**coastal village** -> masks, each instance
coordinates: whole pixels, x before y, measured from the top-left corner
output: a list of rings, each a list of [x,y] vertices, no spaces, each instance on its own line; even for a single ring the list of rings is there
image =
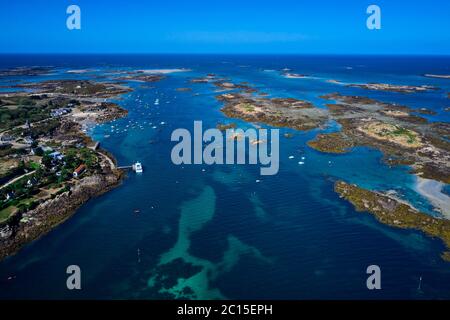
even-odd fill
[[[67,218],[82,204],[92,197],[101,194],[120,182],[123,172],[116,167],[114,158],[86,135],[86,129],[89,124],[110,121],[126,115],[126,111],[115,104],[106,102],[106,99],[129,92],[129,88],[116,84],[97,83],[89,81],[63,80],[37,83],[25,83],[24,87],[31,88],[32,92],[23,91],[0,93],[0,259],[16,251],[23,244],[39,236]]]

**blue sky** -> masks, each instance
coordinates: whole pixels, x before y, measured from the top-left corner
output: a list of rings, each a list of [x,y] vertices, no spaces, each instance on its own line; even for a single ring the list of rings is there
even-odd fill
[[[360,0],[273,0],[269,1],[261,0],[166,0],[160,1],[145,0],[0,0],[0,52],[7,53],[240,53],[367,54],[450,54],[450,0],[409,1],[405,0],[370,1]],[[378,4],[382,13],[382,29],[373,31],[366,29],[366,8],[371,4]],[[66,25],[66,8],[74,3],[81,8],[81,30],[67,30]]]

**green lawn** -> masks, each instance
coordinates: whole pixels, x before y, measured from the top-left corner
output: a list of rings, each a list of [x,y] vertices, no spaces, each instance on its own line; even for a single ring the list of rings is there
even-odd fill
[[[31,161],[29,164],[30,168],[33,168],[31,169],[36,170],[40,168],[40,164],[39,164],[35,162]]]
[[[416,139],[414,133],[407,129],[403,128],[397,128],[396,130],[392,132],[392,134],[397,135],[403,135],[407,136],[408,140],[408,143],[414,143]]]
[[[14,202],[14,205],[10,205],[10,206],[2,210],[0,210],[0,223],[6,221],[11,215],[15,213],[19,210],[18,208],[23,205],[28,206],[34,201],[35,201],[35,198],[34,197],[23,199],[17,202]]]
[[[249,104],[244,104],[243,108],[248,112],[252,112],[256,109],[255,108],[253,105]]]
[[[22,205],[27,205],[31,204],[34,200],[33,196],[32,198],[28,198],[20,200],[17,204],[17,206]]]
[[[0,223],[5,221],[18,209],[14,206],[10,206],[0,211]]]

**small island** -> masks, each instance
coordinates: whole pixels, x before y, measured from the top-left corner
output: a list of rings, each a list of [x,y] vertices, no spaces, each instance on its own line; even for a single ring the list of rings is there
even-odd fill
[[[410,93],[425,92],[429,91],[438,90],[439,88],[433,86],[425,85],[416,86],[408,85],[398,85],[379,83],[368,83],[366,84],[348,84],[347,87],[354,87],[369,90],[380,91],[384,91],[400,93]]]
[[[0,77],[6,77],[25,76],[34,76],[45,75],[50,74],[53,70],[53,68],[49,67],[16,67],[18,68],[13,68],[4,70],[0,70]]]
[[[245,83],[236,84],[231,82],[216,80],[213,84],[217,87],[223,90],[223,91],[234,90],[238,89],[241,90],[246,93],[253,93],[257,91],[256,89],[252,88],[249,84]]]
[[[413,229],[421,231],[430,236],[441,239],[444,243],[448,250],[442,253],[442,258],[447,261],[450,261],[450,221],[446,219],[437,218],[427,214],[422,213],[412,207],[408,204],[382,193],[366,190],[355,185],[349,184],[343,181],[337,181],[334,188],[341,198],[342,198],[352,203],[357,211],[362,212],[368,212],[374,215],[376,219],[385,224],[393,227],[407,229]]]
[[[442,75],[436,74],[424,74],[424,77],[434,78],[445,79],[450,79],[450,75],[445,75],[447,74]]]
[[[299,130],[311,130],[325,123],[327,119],[327,114],[326,110],[316,108],[310,102],[289,98],[275,98],[257,97],[243,93],[228,93],[215,97],[220,101],[225,102],[225,106],[220,110],[229,117],[241,119],[250,122],[258,122],[268,124],[277,127],[284,127],[293,128]]]
[[[414,173],[420,176],[448,183],[450,182],[450,144],[447,140],[449,136],[450,128],[449,124],[437,122],[429,123],[426,119],[412,114],[414,110],[407,107],[378,101],[364,97],[354,96],[344,96],[334,93],[321,98],[334,101],[337,103],[326,105],[330,111],[330,117],[341,125],[342,129],[339,133],[321,134],[307,144],[311,147],[322,152],[344,153],[349,151],[352,146],[368,146],[376,148],[383,152],[385,156],[385,161],[391,165],[398,164],[404,164],[411,165]]]
[[[316,150],[326,153],[330,153],[341,154],[349,152],[352,147],[354,147],[354,144],[352,140],[344,134],[340,132],[334,132],[336,133],[322,134],[318,134],[315,139],[307,142],[307,145]]]
[[[293,73],[285,72],[287,73],[283,73],[283,75],[285,78],[292,79],[302,79],[308,77],[307,75],[301,74]]]

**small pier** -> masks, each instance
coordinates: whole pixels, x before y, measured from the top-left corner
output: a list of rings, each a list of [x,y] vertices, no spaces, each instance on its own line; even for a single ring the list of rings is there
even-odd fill
[[[118,166],[117,169],[130,170],[132,170],[136,172],[137,173],[142,173],[143,171],[143,167],[141,163],[139,162],[137,162],[133,164],[128,166]]]
[[[130,166],[118,166],[117,169],[121,169],[126,170],[133,169],[133,165],[128,165]]]
[[[98,147],[99,149],[100,143],[101,142],[95,142],[95,144],[87,148],[89,148],[93,150],[93,151],[97,151]]]

